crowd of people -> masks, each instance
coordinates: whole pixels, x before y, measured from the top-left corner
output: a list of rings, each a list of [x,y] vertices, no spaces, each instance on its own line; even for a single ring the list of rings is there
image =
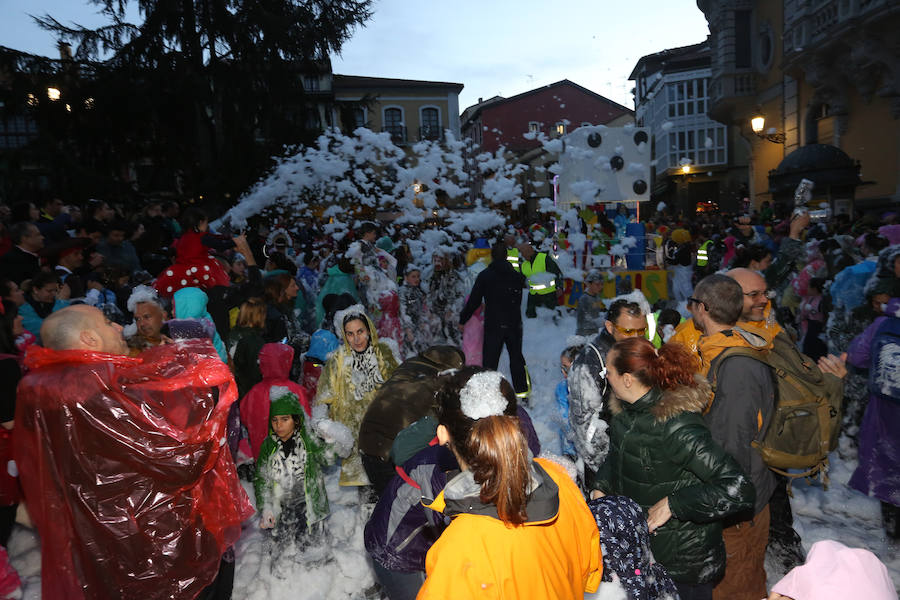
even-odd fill
[[[578,598],[616,581],[630,598],[726,599],[827,598],[811,579],[825,557],[865,552],[834,546],[806,554],[791,521],[790,484],[798,466],[773,459],[769,430],[782,429],[785,396],[775,360],[797,364],[827,400],[813,444],[825,456],[842,434],[860,461],[849,485],[882,502],[885,534],[896,540],[900,510],[897,349],[900,327],[900,227],[894,214],[814,223],[802,212],[778,221],[767,207],[748,215],[655,216],[647,222],[649,262],[668,271],[670,294],[652,306],[638,289],[603,298],[607,270],[592,268],[592,258],[623,242],[627,210],[552,235],[542,224],[487,232],[413,253],[416,230],[358,221],[347,236],[329,236],[313,217],[256,221],[248,232],[217,233],[201,208],[151,200],[139,211],[97,200],[77,207],[51,196],[0,209],[0,422],[0,463],[16,465],[0,478],[0,545],[6,547],[17,520],[32,523],[41,537],[43,597],[231,598],[236,544],[244,527],[261,528],[273,570],[289,575],[296,561],[329,561],[327,473],[339,469],[338,485],[357,490],[360,510],[370,514],[363,538],[377,584],[366,592],[373,598]],[[523,318],[545,318],[553,327],[575,302],[576,331],[558,331],[563,379],[555,389],[560,439],[539,441],[527,409],[554,398],[535,398],[523,351]],[[866,555],[854,561],[831,558],[835,569],[867,581],[875,599],[896,597],[884,566]],[[791,574],[775,587],[763,568],[767,553]],[[582,280],[580,296],[564,298],[564,273]],[[822,456],[801,464],[828,479]],[[504,346],[509,358],[510,382],[497,371]],[[566,233],[591,239],[584,249],[569,247]],[[252,500],[239,482],[252,482]]]

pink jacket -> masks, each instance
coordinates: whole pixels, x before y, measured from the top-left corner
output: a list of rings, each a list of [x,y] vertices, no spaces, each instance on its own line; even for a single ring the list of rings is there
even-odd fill
[[[274,386],[284,386],[298,396],[299,401],[307,415],[311,415],[310,394],[306,389],[288,378],[294,355],[294,349],[286,344],[268,343],[261,348],[259,359],[260,369],[263,379],[250,390],[240,402],[240,417],[249,434],[249,448],[246,447],[245,440],[241,441],[241,449],[256,460],[262,443],[269,431],[270,389]]]

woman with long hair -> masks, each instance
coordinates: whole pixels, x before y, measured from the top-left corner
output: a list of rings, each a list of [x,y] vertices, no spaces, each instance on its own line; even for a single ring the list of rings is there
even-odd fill
[[[310,336],[303,328],[299,315],[300,311],[296,309],[296,302],[300,289],[292,274],[281,271],[269,275],[262,280],[267,308],[265,338],[268,343],[283,342],[294,348],[295,354],[290,377],[295,380],[299,380],[302,375],[302,355],[308,350],[310,342]]]
[[[582,599],[585,592],[597,591],[602,569],[597,525],[577,486],[563,468],[550,460],[532,458],[516,417],[508,413],[514,402],[510,386],[501,386],[502,376],[493,370],[472,374],[457,393],[441,393],[437,440],[451,449],[462,471],[451,479],[433,501],[422,500],[427,506],[453,520],[428,552],[425,565],[427,577],[419,593],[419,599],[474,598],[527,598]]]
[[[725,549],[722,537],[722,518],[754,507],[755,491],[751,481],[732,457],[714,442],[701,416],[711,397],[709,384],[696,374],[695,359],[682,345],[666,343],[657,351],[645,338],[628,338],[613,345],[606,359],[607,378],[613,393],[610,404],[613,415],[610,425],[610,451],[592,484],[594,498],[607,494],[629,496],[647,512],[653,556],[667,569],[683,599],[711,599],[713,585],[722,578],[725,570]]]

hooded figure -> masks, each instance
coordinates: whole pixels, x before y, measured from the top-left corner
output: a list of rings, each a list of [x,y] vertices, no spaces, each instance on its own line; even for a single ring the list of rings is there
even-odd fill
[[[379,341],[377,331],[361,305],[357,304],[335,314],[334,325],[342,340],[342,346],[330,355],[322,370],[314,403],[315,407],[327,406],[328,417],[348,427],[354,436],[354,448],[349,457],[343,460],[340,479],[340,486],[364,486],[370,483],[364,471],[356,443],[362,420],[378,389],[390,376],[398,364],[399,351],[387,343]],[[365,345],[352,346],[347,333],[347,326],[361,321],[367,338]],[[316,410],[315,420],[325,417],[324,411]],[[354,342],[358,340],[354,331]]]
[[[261,446],[269,433],[270,405],[270,391],[276,386],[283,388],[295,395],[307,416],[311,415],[309,392],[301,386],[288,379],[294,355],[294,349],[286,344],[268,343],[263,346],[259,356],[259,364],[263,379],[250,390],[240,403],[240,413],[241,421],[247,429],[249,440],[249,448],[243,447],[244,452],[256,459],[259,455]]]
[[[263,441],[259,453],[254,481],[254,490],[263,525],[269,525],[273,530],[273,537],[302,543],[312,526],[328,516],[329,507],[322,470],[327,463],[327,450],[306,426],[306,408],[301,406],[298,396],[286,387],[272,386],[269,391],[267,420],[269,421],[268,434]],[[270,425],[277,416],[290,416],[293,420],[293,430],[283,436]]]
[[[190,319],[205,320],[212,325],[212,341],[216,351],[223,362],[228,362],[227,351],[223,342],[215,328],[214,322],[207,310],[208,296],[199,288],[188,287],[180,289],[174,293],[173,298],[174,315],[177,320]]]

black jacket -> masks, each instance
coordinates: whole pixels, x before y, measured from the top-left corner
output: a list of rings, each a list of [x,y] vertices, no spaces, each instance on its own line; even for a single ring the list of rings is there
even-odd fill
[[[477,276],[467,302],[460,315],[460,323],[464,325],[483,301],[485,305],[485,329],[504,327],[520,327],[522,322],[521,311],[521,303],[523,290],[526,284],[526,278],[511,266],[508,261],[494,261]]]
[[[26,279],[30,279],[40,271],[40,260],[36,255],[28,253],[16,246],[15,246],[0,258],[0,277],[6,278],[20,284]]]

